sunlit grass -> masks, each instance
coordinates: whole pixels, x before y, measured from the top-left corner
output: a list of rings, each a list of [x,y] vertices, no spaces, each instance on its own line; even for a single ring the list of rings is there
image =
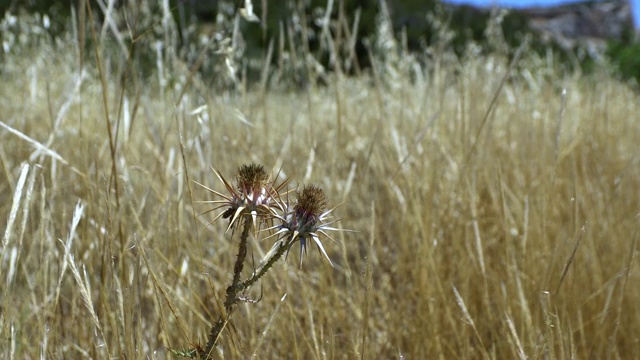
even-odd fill
[[[488,56],[452,61],[443,53],[417,68],[382,62],[374,75],[352,78],[336,75],[326,87],[310,87],[301,91],[212,91],[196,81],[163,87],[157,77],[141,79],[131,75],[123,93],[118,71],[125,61],[103,52],[105,87],[100,80],[101,72],[89,60],[81,72],[73,42],[64,42],[9,61],[0,76],[0,215],[2,241],[0,269],[0,357],[10,359],[37,358],[170,358],[167,348],[177,349],[205,343],[211,326],[224,307],[224,292],[231,279],[236,246],[223,221],[208,225],[216,214],[196,216],[208,208],[197,203],[211,194],[188,179],[224,192],[210,166],[230,175],[243,163],[261,163],[282,181],[293,175],[292,188],[313,182],[321,186],[333,204],[343,203],[333,214],[342,220],[331,226],[359,231],[338,233],[324,246],[334,267],[321,256],[307,256],[301,270],[297,260],[277,263],[261,280],[262,302],[238,306],[234,320],[224,328],[216,355],[226,358],[352,359],[423,358],[634,358],[640,337],[637,249],[640,177],[640,101],[638,93],[604,75],[583,77],[559,72],[548,63],[525,55],[497,93],[510,65],[506,58]],[[262,259],[276,240],[259,242],[249,237],[249,258]],[[171,76],[184,80],[190,75],[186,66],[176,66]],[[109,140],[106,112],[113,129]]]

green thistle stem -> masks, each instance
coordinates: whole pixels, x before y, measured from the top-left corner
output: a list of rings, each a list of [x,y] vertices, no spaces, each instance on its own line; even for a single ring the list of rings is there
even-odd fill
[[[289,247],[290,241],[285,242],[287,243],[282,244],[275,254],[269,258],[269,259],[258,271],[258,272],[253,274],[250,278],[243,282],[238,285],[240,291],[244,290],[248,288],[260,279],[273,265],[278,260],[279,260]]]
[[[225,303],[225,309],[229,316],[237,300],[237,294],[239,290],[238,284],[240,283],[240,279],[247,253],[247,241],[252,223],[249,216],[244,219],[244,227],[241,235],[238,254],[236,260],[234,267],[234,275],[232,283],[226,290],[227,295]]]
[[[234,271],[234,282],[227,288],[227,298],[225,304],[226,308],[228,303],[232,304],[227,310],[227,314],[230,316],[233,306],[238,302],[236,294],[248,288],[257,282],[286,252],[290,245],[290,241],[288,241],[281,245],[274,255],[270,257],[268,261],[255,273],[248,279],[240,283],[239,276],[237,278]],[[210,332],[207,344],[203,352],[201,352],[200,357],[204,359],[210,359],[210,355],[225,324],[225,320],[221,315],[218,320],[214,323]],[[248,234],[247,230],[247,236],[243,236],[241,240],[241,245],[244,241],[245,248],[244,252],[246,257],[246,242]],[[238,267],[236,262],[236,266],[235,270],[242,269],[242,264]],[[245,229],[247,228],[245,223]],[[238,256],[240,257],[240,251]]]
[[[238,302],[237,293],[243,289],[240,279],[247,253],[247,242],[252,223],[249,215],[249,217],[244,218],[244,225],[242,233],[240,237],[239,249],[234,268],[234,276],[231,284],[226,291],[225,310],[227,319],[230,318],[235,306]],[[206,346],[199,356],[204,359],[210,359],[214,347],[226,322],[224,317],[222,314],[211,328]]]
[[[213,352],[213,348],[215,345],[224,326],[225,322],[221,315],[211,328],[207,343],[204,349],[199,355],[200,358],[205,359],[211,359],[211,355]]]

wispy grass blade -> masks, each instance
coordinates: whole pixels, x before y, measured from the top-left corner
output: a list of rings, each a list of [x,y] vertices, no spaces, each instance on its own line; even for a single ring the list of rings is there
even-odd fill
[[[2,242],[3,250],[8,246],[20,204],[20,201],[22,197],[22,192],[26,181],[30,166],[26,163],[22,165],[22,169],[13,195],[13,199],[11,209],[8,217],[4,234]]]

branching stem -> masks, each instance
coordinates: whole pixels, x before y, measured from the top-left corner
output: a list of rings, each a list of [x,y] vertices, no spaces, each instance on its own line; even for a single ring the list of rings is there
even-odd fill
[[[247,253],[247,242],[252,223],[249,215],[249,218],[245,218],[243,230],[240,238],[239,249],[234,268],[234,275],[232,283],[227,289],[226,292],[225,310],[230,315],[234,306],[237,302],[237,294],[240,290],[238,286],[240,282],[241,275]]]
[[[277,261],[282,257],[287,250],[291,242],[287,241],[280,246],[275,254],[273,254],[265,264],[247,280],[243,282],[238,285],[239,290],[242,291],[250,287],[262,277],[273,265]]]
[[[238,253],[234,267],[234,274],[232,282],[226,291],[225,310],[226,316],[220,315],[218,319],[211,328],[208,339],[207,344],[199,356],[204,359],[210,359],[214,347],[226,322],[231,316],[236,304],[239,300],[238,293],[249,286],[243,286],[246,282],[241,283],[241,275],[246,257],[247,253],[247,242],[252,223],[250,216],[245,217],[243,229],[240,240]]]

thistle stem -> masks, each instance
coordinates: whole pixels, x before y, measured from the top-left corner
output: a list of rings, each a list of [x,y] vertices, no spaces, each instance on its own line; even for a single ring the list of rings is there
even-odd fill
[[[225,322],[222,315],[221,315],[211,328],[208,339],[207,343],[203,351],[199,354],[200,358],[205,359],[211,359],[211,355],[214,347],[224,326]]]
[[[225,308],[226,318],[222,314],[213,325],[209,334],[208,340],[203,352],[199,355],[202,359],[210,359],[214,347],[226,322],[230,317],[238,301],[237,293],[246,287],[241,286],[245,283],[240,284],[240,279],[247,253],[247,242],[252,223],[250,217],[245,217],[243,230],[241,234],[238,253],[234,267],[234,276],[231,285],[227,288],[226,293]]]
[[[225,303],[225,309],[229,316],[234,306],[237,302],[237,294],[239,290],[238,284],[240,283],[240,279],[247,253],[247,240],[252,224],[250,217],[244,219],[244,227],[240,238],[239,249],[234,268],[234,275],[232,283],[226,290],[227,297]]]
[[[267,262],[259,269],[257,273],[255,273],[248,279],[238,285],[239,290],[244,290],[248,288],[260,279],[273,265],[276,261],[280,259],[287,250],[290,245],[290,241],[286,241],[288,242],[282,244],[275,254],[271,256]]]

